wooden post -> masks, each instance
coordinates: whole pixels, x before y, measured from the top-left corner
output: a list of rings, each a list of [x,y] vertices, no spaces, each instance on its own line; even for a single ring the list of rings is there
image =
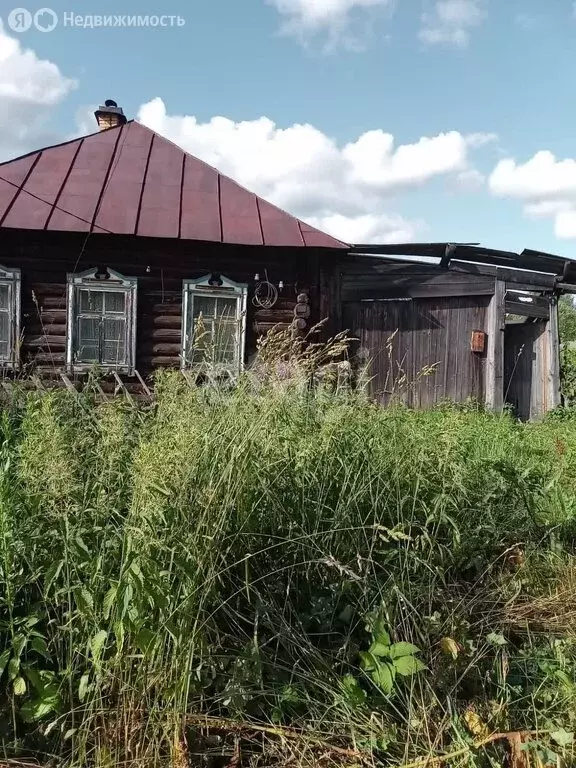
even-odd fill
[[[487,310],[487,328],[488,338],[485,377],[485,398],[486,406],[496,412],[502,412],[504,404],[504,338],[505,316],[505,299],[506,287],[504,281],[496,279],[495,284],[495,291]]]
[[[545,410],[549,412],[561,404],[560,360],[559,347],[558,304],[558,298],[554,295],[550,301],[550,314],[546,329],[546,339],[548,350],[549,359],[548,374],[548,390],[545,405]]]

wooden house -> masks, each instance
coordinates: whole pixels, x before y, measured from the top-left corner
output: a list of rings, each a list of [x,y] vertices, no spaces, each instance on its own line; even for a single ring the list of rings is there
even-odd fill
[[[576,274],[571,261],[525,250],[521,255],[452,244],[353,246],[323,233],[263,200],[138,122],[128,120],[114,102],[108,102],[95,113],[100,130],[91,135],[30,153],[0,165],[0,365],[5,375],[79,381],[96,365],[110,376],[112,386],[140,390],[157,367],[193,368],[209,348],[214,362],[237,371],[252,360],[258,336],[280,323],[305,333],[319,319],[328,318],[327,331],[350,329],[357,339],[353,362],[367,364],[372,395],[385,403],[396,389],[409,405],[424,407],[449,398],[459,401],[474,398],[496,409],[511,401],[522,418],[537,416],[559,403],[559,377],[556,301],[559,291],[572,289]],[[210,345],[198,344],[198,323]]]

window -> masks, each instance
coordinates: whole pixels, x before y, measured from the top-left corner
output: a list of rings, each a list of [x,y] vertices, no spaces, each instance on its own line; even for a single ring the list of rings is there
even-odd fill
[[[75,369],[87,369],[95,365],[130,372],[135,365],[135,329],[137,282],[136,278],[127,278],[107,268],[98,268],[68,276],[68,317],[67,362],[69,367]]]
[[[239,284],[218,275],[208,275],[200,279],[184,281],[183,296],[183,365],[187,367],[207,363],[236,371],[242,369],[245,339],[247,284]]]
[[[19,269],[7,269],[0,266],[0,367],[11,368],[17,367],[19,361],[18,348],[20,333],[20,306],[21,284],[21,274]]]

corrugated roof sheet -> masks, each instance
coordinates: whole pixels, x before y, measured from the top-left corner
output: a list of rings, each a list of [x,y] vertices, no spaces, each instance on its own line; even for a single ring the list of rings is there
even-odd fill
[[[131,121],[123,126],[96,133],[67,143],[40,150],[0,165],[0,227],[39,230],[92,232],[252,245],[348,249],[348,245],[308,225],[245,189],[213,168],[137,122]]]

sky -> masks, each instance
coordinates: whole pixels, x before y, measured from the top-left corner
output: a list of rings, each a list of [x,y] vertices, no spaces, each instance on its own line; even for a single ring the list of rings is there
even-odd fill
[[[576,3],[571,0],[211,0],[46,0],[50,7],[0,0],[0,161],[96,130],[93,110],[108,97],[116,100],[130,119],[135,118],[274,203],[339,238],[355,243],[430,241],[470,242],[517,251],[530,247],[576,259]],[[147,27],[137,17],[150,17]]]

